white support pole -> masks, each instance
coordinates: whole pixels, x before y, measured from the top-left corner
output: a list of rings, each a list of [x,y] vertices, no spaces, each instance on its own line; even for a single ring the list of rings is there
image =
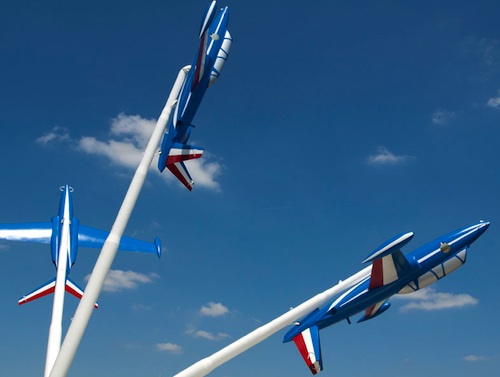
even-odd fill
[[[94,307],[118,249],[119,244],[136,202],[145,180],[148,171],[168,121],[173,106],[178,97],[181,88],[190,67],[186,66],[180,70],[164,108],[158,120],[140,163],[133,178],[109,235],[105,242],[80,302],[78,306],[51,373],[49,377],[66,377],[84,333],[93,311]]]
[[[370,275],[371,271],[371,266],[369,266],[327,290],[317,295],[270,322],[260,327],[210,356],[199,361],[174,376],[175,377],[201,377],[206,375],[221,365],[264,340],[285,327],[294,323],[315,309],[323,305],[339,293],[355,285]]]
[[[64,303],[64,299],[70,243],[70,222],[68,198],[69,193],[66,193],[66,201],[64,204],[64,212],[62,222],[62,229],[60,243],[58,253],[57,270],[55,283],[53,307],[51,323],[49,329],[44,377],[48,377],[53,367],[61,346],[62,332],[62,322]]]

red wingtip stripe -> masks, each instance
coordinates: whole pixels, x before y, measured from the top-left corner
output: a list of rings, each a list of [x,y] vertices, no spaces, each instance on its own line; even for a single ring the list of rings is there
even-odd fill
[[[65,288],[66,292],[67,292],[71,294],[79,299],[81,299],[83,295],[82,294],[81,292],[75,289],[67,283]],[[96,302],[94,305],[95,310],[96,309],[98,309],[98,305]]]
[[[33,301],[37,299],[53,293],[54,293],[55,289],[55,286],[53,286],[48,289],[43,291],[42,291],[35,295],[20,299],[18,302],[18,305],[22,305],[29,302]]]

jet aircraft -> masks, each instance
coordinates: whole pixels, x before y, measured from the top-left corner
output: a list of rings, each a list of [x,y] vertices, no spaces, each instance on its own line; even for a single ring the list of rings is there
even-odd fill
[[[62,187],[58,215],[53,217],[51,222],[11,224],[0,224],[0,240],[31,242],[50,244],[51,248],[52,260],[57,270],[59,263],[63,258],[67,258],[67,267],[65,272],[66,286],[66,291],[78,298],[82,297],[83,291],[68,277],[71,268],[76,260],[78,247],[98,248],[102,247],[109,233],[79,224],[79,220],[73,214],[72,193],[73,189],[67,185]],[[120,250],[134,251],[152,253],[161,256],[161,241],[157,238],[151,243],[126,237],[122,237],[119,247]],[[21,305],[54,292],[56,283],[56,277],[19,299],[18,304]]]
[[[217,15],[216,1],[214,0],[207,8],[202,19],[199,34],[200,43],[189,72],[183,84],[172,115],[169,121],[169,130],[164,136],[161,146],[158,163],[158,167],[161,173],[166,167],[191,191],[194,183],[183,161],[200,158],[204,149],[187,144],[193,127],[192,121],[206,91],[218,78],[227,59],[232,42],[232,37],[227,29],[229,12],[227,6],[222,8]]]
[[[414,232],[409,232],[393,237],[375,250],[362,263],[372,263],[371,274],[359,283],[322,308],[317,308],[296,324],[285,335],[283,342],[288,342],[293,340],[306,363],[314,376],[323,369],[320,345],[319,330],[334,324],[345,319],[350,323],[350,317],[363,311],[365,312],[357,322],[362,322],[373,318],[381,314],[389,308],[391,304],[387,300],[395,294],[405,294],[414,292],[427,286],[446,276],[464,264],[469,246],[487,230],[491,223],[482,221],[476,224],[446,234],[404,256],[399,249],[405,245],[413,238]]]

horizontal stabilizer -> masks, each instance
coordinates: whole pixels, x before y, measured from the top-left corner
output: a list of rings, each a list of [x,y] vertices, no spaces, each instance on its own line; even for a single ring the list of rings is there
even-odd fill
[[[20,299],[18,301],[18,305],[22,305],[26,303],[47,295],[53,293],[55,289],[55,278],[54,278],[49,281],[31,292],[25,295]]]
[[[55,289],[55,277],[49,281],[21,298],[18,301],[18,305],[22,305],[28,302],[33,301],[41,297],[54,293]],[[66,283],[65,290],[79,299],[83,296],[83,290],[72,281],[67,278]],[[99,304],[95,303],[94,307],[97,309]]]
[[[66,291],[79,299],[81,299],[83,295],[83,290],[74,282],[70,279],[68,278],[66,282],[66,286],[65,289]],[[95,303],[94,306],[95,309],[98,309],[98,303]]]
[[[317,326],[313,326],[296,335],[293,340],[296,345],[306,364],[311,371],[313,375],[319,373],[323,368],[322,364],[321,351],[319,336],[319,330]]]
[[[175,143],[172,147],[169,152],[166,164],[168,165],[183,161],[199,158],[203,155],[203,148],[187,145],[179,143]]]

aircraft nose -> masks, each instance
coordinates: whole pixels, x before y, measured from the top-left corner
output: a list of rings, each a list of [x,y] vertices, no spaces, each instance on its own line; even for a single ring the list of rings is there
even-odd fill
[[[489,227],[490,226],[490,222],[486,222],[482,221],[477,225],[478,237],[484,233]]]
[[[482,235],[490,226],[490,222],[488,221],[481,221],[478,225],[478,229],[481,233]]]

